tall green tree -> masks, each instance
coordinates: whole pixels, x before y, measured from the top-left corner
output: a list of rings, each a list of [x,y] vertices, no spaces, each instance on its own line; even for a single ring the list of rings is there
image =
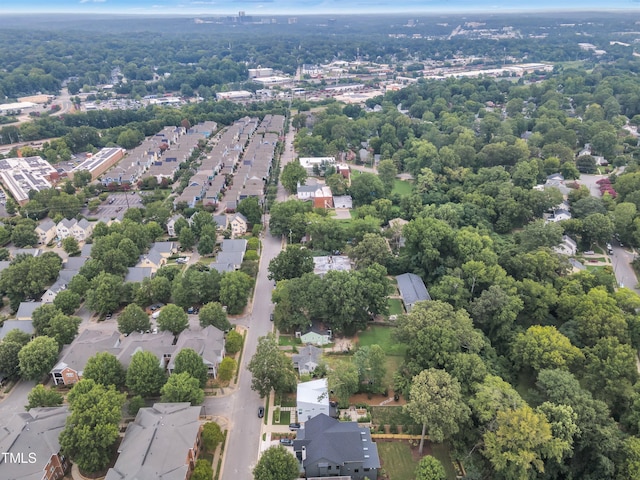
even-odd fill
[[[125,370],[119,360],[113,354],[106,352],[99,352],[88,359],[83,371],[83,378],[92,380],[96,383],[107,387],[112,385],[117,389],[124,387],[125,377]]]
[[[217,378],[222,382],[229,382],[233,377],[236,371],[237,367],[237,362],[233,358],[229,357],[225,357],[220,363],[218,367]]]
[[[247,368],[252,374],[252,383],[251,387],[254,391],[258,392],[261,398],[267,397],[272,390],[278,393],[285,393],[293,390],[297,382],[297,379],[291,358],[284,354],[279,348],[278,343],[273,334],[259,338],[256,352],[249,363]]]
[[[543,369],[552,368],[563,368],[568,369],[579,366],[584,360],[584,356],[580,349],[571,344],[570,340],[552,326],[536,326],[529,327],[526,332],[518,334],[513,344],[513,358],[516,364],[522,369],[530,368],[537,372]]]
[[[214,452],[218,445],[224,440],[224,436],[222,431],[220,427],[217,423],[213,422],[208,422],[204,424],[202,431],[202,435],[203,447],[209,452]]]
[[[305,273],[313,272],[314,266],[313,258],[311,253],[308,249],[300,247],[299,245],[288,245],[285,250],[281,251],[277,256],[270,261],[269,266],[269,279],[277,281],[293,278],[300,277]]]
[[[283,446],[276,446],[269,448],[262,453],[253,471],[255,480],[293,480],[299,477],[299,467],[298,462],[295,457],[288,452]]]
[[[182,308],[174,304],[170,304],[161,309],[157,322],[158,326],[161,331],[169,331],[175,335],[179,334],[189,327],[188,316]]]
[[[224,310],[219,302],[210,302],[202,307],[199,312],[199,317],[200,325],[204,328],[207,326],[212,325],[219,329],[219,330],[226,331],[230,329],[231,325],[228,320],[226,311]]]
[[[48,373],[55,364],[58,358],[59,346],[55,339],[45,336],[40,336],[30,342],[21,349],[18,355],[20,374],[22,378],[36,380],[40,380],[44,375]]]
[[[240,271],[226,272],[220,280],[220,303],[227,306],[227,312],[233,315],[241,313],[248,302],[249,295],[253,286],[253,279],[245,273]]]
[[[27,398],[29,403],[24,407],[28,412],[31,408],[46,407],[53,407],[61,405],[63,403],[63,399],[62,395],[54,390],[45,387],[41,384],[37,384],[29,393]]]
[[[349,398],[354,394],[358,392],[360,384],[358,369],[353,362],[339,361],[330,371],[328,375],[328,383],[329,389],[337,399],[339,404],[343,408],[349,405]]]
[[[193,377],[187,372],[172,374],[164,385],[161,390],[162,397],[162,401],[172,403],[188,402],[194,405],[201,404],[204,399],[204,392],[200,386],[199,380]]]
[[[153,353],[144,351],[138,351],[133,356],[130,364],[127,370],[125,383],[128,389],[135,395],[140,395],[144,397],[150,397],[158,395],[162,387],[166,381],[166,376],[164,371],[160,365],[158,359]]]
[[[297,161],[293,161],[286,164],[283,169],[280,178],[280,180],[285,189],[291,194],[297,193],[297,184],[305,185],[307,177],[307,173],[304,167]]]
[[[186,372],[190,374],[193,378],[197,379],[201,388],[203,388],[206,384],[208,376],[208,368],[204,363],[202,357],[194,350],[190,348],[184,348],[178,352],[175,358],[173,374]]]
[[[62,452],[76,463],[82,472],[91,473],[99,472],[106,468],[111,460],[113,447],[119,437],[119,424],[122,418],[122,408],[126,396],[117,392],[113,386],[107,387],[97,384],[93,381],[83,379],[76,384],[67,397],[71,413],[67,420],[65,429],[61,433],[59,439]]]
[[[354,356],[353,362],[358,371],[360,385],[363,385],[365,390],[372,393],[382,393],[384,389],[383,381],[386,374],[386,356],[383,349],[378,345],[359,347]]]
[[[410,390],[410,398],[404,409],[417,423],[422,424],[422,430],[419,451],[422,455],[425,433],[435,442],[441,442],[458,432],[461,424],[469,417],[470,412],[463,400],[459,382],[443,370],[429,369],[423,371],[414,377]]]
[[[122,312],[118,317],[118,329],[121,333],[126,335],[136,331],[141,331],[143,332],[149,330],[151,325],[149,315],[139,306],[133,303],[126,306]]]
[[[429,455],[422,458],[418,463],[415,473],[415,480],[446,480],[447,476],[443,466],[439,460],[432,456]]]

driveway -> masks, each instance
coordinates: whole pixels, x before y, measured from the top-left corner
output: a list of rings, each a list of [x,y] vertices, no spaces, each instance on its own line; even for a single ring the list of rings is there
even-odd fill
[[[601,193],[599,187],[596,182],[602,179],[607,177],[607,175],[593,175],[581,174],[579,178],[579,182],[584,185],[588,188],[592,196],[599,198],[601,197]]]

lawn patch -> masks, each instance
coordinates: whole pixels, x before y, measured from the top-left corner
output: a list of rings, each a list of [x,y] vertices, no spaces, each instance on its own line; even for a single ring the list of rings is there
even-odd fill
[[[397,298],[390,298],[389,300],[388,298],[389,311],[389,315],[396,315],[405,314],[404,310],[403,305],[401,300]]]
[[[301,340],[298,338],[294,337],[290,335],[280,335],[278,339],[278,342],[279,346],[296,346],[301,344]]]
[[[280,417],[279,422],[273,422],[273,424],[278,425],[289,425],[291,422],[291,412],[289,411],[280,411]]]
[[[389,476],[389,480],[413,480],[415,477],[415,472],[418,462],[413,457],[410,445],[406,442],[377,442],[378,451],[381,459],[382,466]]]
[[[456,480],[456,471],[451,459],[449,446],[446,444],[430,443],[431,450],[432,456],[439,460],[442,464],[445,470],[446,476],[448,480]]]
[[[403,180],[395,179],[394,181],[394,185],[392,190],[392,194],[398,194],[401,196],[407,196],[411,195],[413,188],[412,184],[408,182]]]
[[[397,356],[403,356],[406,351],[406,345],[398,342],[392,337],[392,334],[394,327],[372,325],[365,331],[358,333],[358,344],[360,347],[365,346],[378,345],[382,348],[386,355]]]

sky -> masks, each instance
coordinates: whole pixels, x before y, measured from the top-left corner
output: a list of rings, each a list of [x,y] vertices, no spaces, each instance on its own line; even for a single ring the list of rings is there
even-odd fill
[[[70,13],[172,14],[186,14],[190,15],[203,14],[236,14],[240,10],[245,11],[247,15],[259,15],[272,14],[277,15],[343,13],[403,13],[408,12],[419,13],[442,12],[502,12],[536,10],[637,10],[640,14],[640,0],[462,0],[376,0],[372,1],[356,0],[19,0],[0,0],[0,13],[46,13],[51,12]]]

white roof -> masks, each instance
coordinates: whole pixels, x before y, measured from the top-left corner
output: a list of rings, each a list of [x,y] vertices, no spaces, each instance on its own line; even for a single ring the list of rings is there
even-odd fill
[[[313,403],[321,405],[329,405],[328,383],[326,378],[324,378],[298,384],[297,389],[297,403]]]

